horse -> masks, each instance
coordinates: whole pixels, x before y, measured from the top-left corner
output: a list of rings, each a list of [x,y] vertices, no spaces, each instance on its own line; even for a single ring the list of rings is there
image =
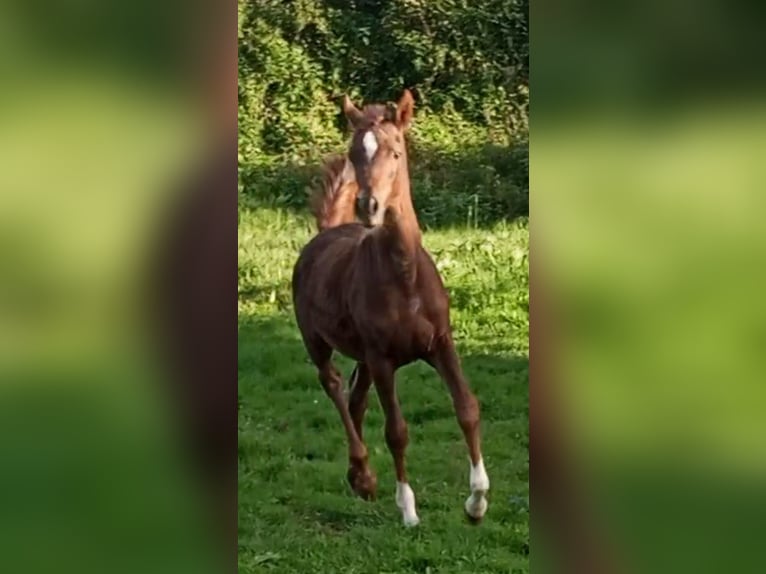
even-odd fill
[[[370,386],[374,385],[385,416],[385,439],[394,461],[397,481],[395,499],[405,527],[419,524],[414,492],[408,482],[404,455],[408,442],[408,427],[400,409],[394,374],[400,367],[422,359],[436,370],[449,389],[457,419],[467,445],[470,460],[469,495],[463,507],[471,522],[479,522],[487,512],[489,481],[481,453],[479,403],[468,385],[454,344],[450,322],[448,294],[433,260],[421,244],[421,232],[411,197],[405,133],[413,120],[414,99],[407,89],[395,105],[369,104],[360,109],[345,95],[341,107],[353,130],[348,153],[326,164],[324,186],[312,202],[319,232],[303,248],[293,270],[292,291],[296,319],[307,353],[317,369],[319,381],[337,409],[346,432],[349,451],[348,482],[355,493],[368,501],[376,498],[377,479],[368,462],[368,451],[363,439],[363,424]],[[331,360],[335,350],[357,362],[351,376],[348,401],[344,394],[343,379]]]

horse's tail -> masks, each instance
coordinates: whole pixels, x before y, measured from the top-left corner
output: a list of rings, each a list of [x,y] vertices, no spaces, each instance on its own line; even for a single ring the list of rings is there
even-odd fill
[[[356,220],[354,205],[358,190],[353,174],[353,169],[346,155],[335,155],[325,160],[322,166],[322,181],[309,190],[310,198],[310,209],[316,220],[318,231],[322,231],[328,228],[351,222]]]
[[[383,226],[389,241],[389,251],[394,261],[397,273],[404,284],[410,287],[414,286],[416,275],[417,263],[416,259],[420,238],[419,228],[409,229],[395,209],[387,208],[385,212]]]

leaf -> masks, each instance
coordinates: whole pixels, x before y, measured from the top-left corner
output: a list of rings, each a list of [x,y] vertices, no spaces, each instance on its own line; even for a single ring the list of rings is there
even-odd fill
[[[264,564],[270,562],[275,562],[281,559],[281,555],[279,553],[268,552],[254,556],[254,560],[255,564]]]

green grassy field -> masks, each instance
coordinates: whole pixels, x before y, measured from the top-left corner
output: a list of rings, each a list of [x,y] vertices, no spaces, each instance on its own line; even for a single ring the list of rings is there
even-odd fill
[[[526,221],[496,224],[492,228],[435,230],[426,233],[423,241],[435,259],[451,295],[454,333],[466,374],[481,403],[484,458],[491,483],[489,512],[480,526],[471,526],[463,519],[463,502],[469,493],[467,452],[445,386],[427,364],[414,364],[399,370],[397,378],[402,409],[411,429],[407,460],[411,484],[416,494],[421,523],[416,529],[404,529],[394,498],[395,481],[392,462],[383,438],[383,416],[373,391],[365,426],[365,437],[379,484],[377,501],[371,503],[354,498],[345,480],[347,464],[345,435],[333,405],[325,395],[303,347],[290,304],[290,275],[299,251],[314,232],[309,218],[286,211],[242,208],[239,217],[239,572],[322,573],[507,573],[527,571],[529,546],[528,461],[528,230]],[[336,354],[336,362],[346,377],[350,374],[352,363]]]

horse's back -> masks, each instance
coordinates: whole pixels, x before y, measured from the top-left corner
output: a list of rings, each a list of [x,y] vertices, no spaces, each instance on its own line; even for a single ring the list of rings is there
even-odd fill
[[[353,247],[365,232],[365,228],[360,223],[349,223],[329,228],[315,235],[302,249],[295,266],[295,271],[318,265],[326,265],[332,262],[332,259],[343,258],[350,255]]]
[[[297,322],[307,346],[319,339],[350,357],[358,359],[362,357],[359,338],[355,332],[353,321],[349,314],[347,294],[350,286],[350,272],[353,266],[356,249],[366,230],[361,224],[351,223],[327,229],[312,238],[302,251],[295,266],[292,280],[293,298]]]
[[[297,308],[300,303],[321,299],[323,308],[334,307],[333,302],[338,299],[346,280],[346,276],[352,264],[356,246],[365,232],[365,228],[359,223],[349,223],[322,231],[311,239],[302,250],[294,268],[292,280],[293,298]]]

